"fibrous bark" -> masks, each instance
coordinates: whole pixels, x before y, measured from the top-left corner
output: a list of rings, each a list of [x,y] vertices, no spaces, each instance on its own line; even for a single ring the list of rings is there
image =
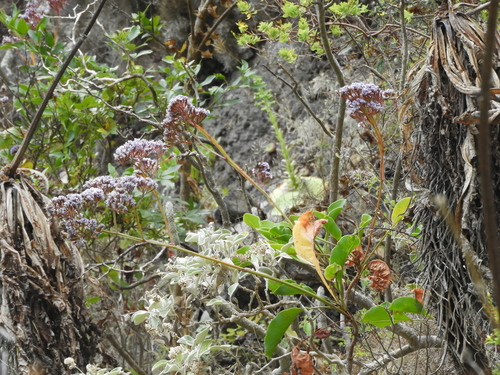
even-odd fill
[[[427,59],[424,66],[412,77],[412,99],[417,110],[415,114],[417,120],[414,127],[406,124],[404,128],[406,159],[410,189],[426,190],[425,198],[421,199],[417,211],[417,220],[422,224],[421,261],[424,267],[423,280],[439,324],[448,342],[448,348],[456,363],[457,373],[470,374],[489,374],[491,361],[484,345],[485,336],[491,332],[489,321],[484,312],[484,305],[474,286],[477,282],[471,275],[470,268],[482,269],[487,262],[484,240],[484,228],[477,170],[476,126],[478,122],[478,96],[481,83],[480,72],[484,50],[484,33],[474,21],[446,5],[438,14],[433,23],[431,40]],[[491,141],[493,148],[494,179],[496,205],[500,202],[500,165],[499,130],[500,96],[493,95],[490,109]],[[433,202],[436,195],[444,195],[453,218],[453,229],[438,212]],[[492,82],[494,88],[500,87],[499,75],[500,65],[495,61]],[[466,262],[466,251],[470,258]]]
[[[97,327],[90,322],[86,311],[83,287],[83,265],[77,249],[71,244],[64,241],[57,228],[51,224],[44,210],[47,199],[33,187],[25,177],[18,175],[18,181],[0,174],[0,224],[0,344],[2,359],[0,374],[4,375],[33,374],[66,374],[68,369],[64,364],[64,358],[72,357],[80,368],[84,368],[94,355],[98,334]]]

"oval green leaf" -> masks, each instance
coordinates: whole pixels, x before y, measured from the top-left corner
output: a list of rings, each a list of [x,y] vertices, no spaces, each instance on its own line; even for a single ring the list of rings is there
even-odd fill
[[[388,326],[393,324],[393,320],[387,310],[381,306],[374,306],[365,313],[361,319],[361,322],[371,324],[381,328]]]
[[[391,217],[391,221],[393,226],[396,226],[403,218],[408,209],[411,202],[411,197],[408,197],[401,199],[395,206],[392,212]]]
[[[253,229],[257,229],[261,227],[261,221],[259,217],[258,216],[247,213],[245,213],[243,217],[243,220],[245,224],[246,224]]]
[[[302,310],[301,308],[289,308],[291,309],[284,310],[277,314],[275,318],[270,322],[266,335],[264,339],[265,352],[266,356],[270,358],[273,354],[276,348],[281,341],[286,331],[290,325],[295,319]]]
[[[397,311],[407,313],[414,313],[422,315],[426,315],[426,311],[422,304],[414,298],[410,297],[399,297],[392,302],[388,309],[392,311]]]

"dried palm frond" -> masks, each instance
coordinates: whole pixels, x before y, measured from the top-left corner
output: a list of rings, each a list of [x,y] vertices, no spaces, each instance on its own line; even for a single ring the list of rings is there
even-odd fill
[[[405,139],[406,167],[411,171],[407,185],[411,188],[418,184],[418,190],[428,191],[430,195],[421,199],[417,216],[422,224],[421,261],[425,269],[423,283],[427,289],[432,291],[432,300],[440,327],[447,336],[449,350],[455,360],[459,373],[488,373],[492,354],[485,349],[484,340],[491,328],[477,294],[463,254],[465,243],[478,264],[487,262],[477,168],[476,127],[479,118],[478,99],[481,83],[481,69],[485,43],[485,34],[476,22],[465,15],[454,11],[450,3],[437,13],[433,22],[431,38],[426,63],[418,70],[414,70],[409,87],[410,97],[401,117]],[[500,85],[498,51],[496,51],[492,74],[492,98],[490,108],[491,134],[494,164],[500,164],[499,130],[500,116]],[[449,227],[432,206],[432,197],[438,194],[445,196],[462,240],[462,247],[454,240]],[[494,176],[496,187],[496,202],[500,203],[500,174]],[[497,46],[500,46],[500,37],[497,33]],[[413,106],[413,114],[409,109]]]
[[[83,264],[79,253],[73,245],[63,240],[56,226],[51,223],[44,208],[48,199],[36,190],[25,176],[19,174],[18,181],[1,175],[0,192],[0,342],[3,362],[0,366],[0,374],[29,374],[33,368],[39,368],[39,373],[54,374],[63,374],[67,372],[64,366],[64,358],[71,357],[83,368],[94,353],[98,333],[96,327],[90,323],[86,313],[82,276],[83,272]]]

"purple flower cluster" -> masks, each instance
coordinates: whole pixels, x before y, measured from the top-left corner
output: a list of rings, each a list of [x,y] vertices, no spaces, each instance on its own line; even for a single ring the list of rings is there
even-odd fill
[[[266,162],[259,162],[256,166],[256,167],[252,169],[252,172],[257,181],[263,185],[273,178],[273,177],[270,171],[270,167],[268,163]]]
[[[104,194],[102,190],[98,189],[89,189],[80,194],[70,194],[53,198],[48,208],[49,212],[54,216],[60,218],[70,240],[80,243],[83,236],[94,238],[98,236],[104,226],[103,224],[98,224],[95,219],[87,219],[83,217],[81,211],[85,206],[96,205],[104,199]]]
[[[144,194],[153,190],[157,189],[158,185],[155,181],[148,177],[145,177],[134,174],[129,176],[124,176],[116,178],[111,176],[101,176],[89,181],[84,184],[85,191],[80,194],[83,194],[92,189],[102,190],[104,196],[102,200],[111,210],[121,213],[127,212],[129,207],[135,207],[135,201],[132,194],[135,188]]]
[[[117,149],[114,155],[115,159],[121,164],[126,164],[133,163],[136,170],[140,171],[147,176],[152,177],[157,173],[159,167],[158,160],[164,153],[167,145],[161,141],[155,141],[140,139],[135,139],[132,141],[128,141]]]
[[[64,7],[68,0],[29,0],[26,4],[25,11],[19,16],[22,18],[34,28],[40,21],[50,10],[54,10],[58,15]]]
[[[33,29],[37,26],[42,18],[52,10],[59,14],[69,0],[28,0],[26,3],[24,12],[19,15],[19,17],[25,20],[31,27]],[[14,43],[20,41],[18,37],[11,34],[3,37],[2,43],[5,44],[10,43]]]
[[[361,123],[370,123],[375,115],[381,112],[385,99],[392,94],[392,90],[383,91],[379,86],[368,83],[358,83],[360,82],[343,87],[339,90],[339,94],[346,99],[347,110],[348,110],[350,116]]]
[[[22,18],[29,24],[34,28],[38,24],[45,14],[49,12],[50,8],[49,2],[44,0],[29,0],[26,4],[25,12],[20,15],[21,19]]]
[[[186,124],[200,124],[210,113],[208,110],[192,105],[186,96],[179,95],[171,99],[167,108],[167,112],[162,124],[164,131],[164,139],[167,144],[171,146],[184,142],[182,132]]]
[[[94,208],[102,203],[113,211],[120,213],[127,212],[130,207],[135,207],[136,203],[132,194],[135,189],[143,193],[146,193],[157,188],[157,183],[150,178],[136,175],[117,177],[101,176],[87,182],[84,186],[85,190],[78,194],[70,194],[53,198],[48,208],[49,212],[55,217],[60,218],[70,239],[78,243],[82,237],[89,237],[94,238],[102,231],[103,225],[97,223],[96,219],[88,219],[83,217],[82,212],[85,208]]]

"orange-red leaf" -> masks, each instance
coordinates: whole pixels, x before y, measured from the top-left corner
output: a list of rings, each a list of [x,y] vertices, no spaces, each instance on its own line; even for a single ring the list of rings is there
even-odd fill
[[[414,298],[419,302],[423,304],[424,304],[423,298],[424,292],[424,290],[423,289],[415,288],[410,291],[414,293]]]
[[[313,221],[314,216],[311,211],[307,211],[300,216],[293,227],[293,232],[295,248],[297,255],[301,258],[314,264],[318,261],[317,260],[314,248],[314,239],[323,225],[328,221],[324,219]]]

